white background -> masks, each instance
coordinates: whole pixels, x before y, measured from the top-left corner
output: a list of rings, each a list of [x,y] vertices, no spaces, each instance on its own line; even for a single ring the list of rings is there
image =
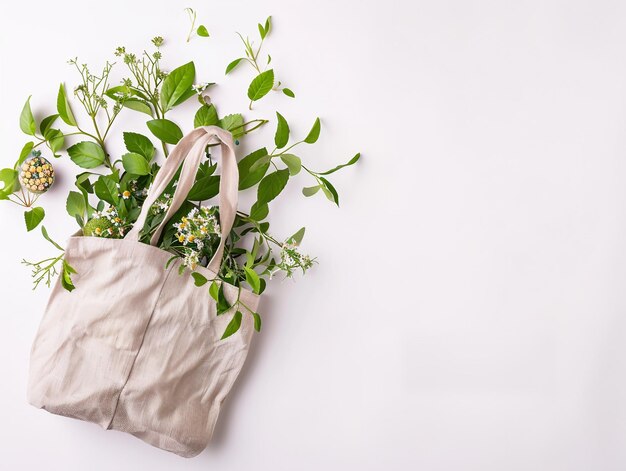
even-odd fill
[[[213,442],[201,456],[186,460],[150,447],[135,438],[36,410],[25,403],[25,390],[29,350],[49,292],[44,288],[31,293],[29,273],[19,260],[48,256],[52,248],[36,233],[25,234],[20,208],[0,204],[0,267],[2,306],[0,317],[0,468],[34,470],[175,470],[399,470],[562,471],[626,469],[626,184],[626,3],[619,1],[330,1],[303,2],[268,0],[261,2],[85,1],[7,2],[1,15],[0,156],[3,166],[11,166],[26,138],[19,132],[18,115],[28,94],[38,119],[53,111],[59,81],[74,85],[76,77],[65,61],[73,55],[98,67],[119,44],[138,51],[157,33],[166,37],[164,68],[195,59],[200,80],[220,83],[212,95],[222,114],[246,110],[245,91],[252,72],[244,67],[226,79],[222,71],[242,50],[235,31],[256,35],[256,23],[272,13],[275,27],[266,45],[280,79],[297,93],[296,101],[276,94],[258,103],[255,113],[269,117],[276,108],[289,119],[294,134],[303,137],[318,114],[324,126],[320,143],[299,153],[312,168],[322,170],[362,150],[362,164],[333,178],[342,198],[339,210],[321,196],[305,200],[298,191],[310,182],[302,175],[273,206],[273,230],[285,237],[306,224],[305,250],[317,256],[320,264],[301,280],[272,283],[263,301],[264,326],[219,420]],[[60,182],[40,200],[48,215],[44,225],[61,241],[76,229],[64,210],[64,197],[78,169],[66,158],[55,162]],[[213,36],[184,43],[188,25],[183,7],[193,6]],[[274,122],[242,149],[272,143]],[[148,133],[138,114],[116,127]],[[173,118],[189,124],[192,105],[175,112]]]

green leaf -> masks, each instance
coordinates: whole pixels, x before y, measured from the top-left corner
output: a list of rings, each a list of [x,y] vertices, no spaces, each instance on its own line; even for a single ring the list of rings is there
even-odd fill
[[[272,88],[274,84],[274,72],[272,68],[268,70],[263,72],[254,78],[249,86],[248,91],[248,98],[252,101],[256,101],[267,95]]]
[[[123,106],[129,109],[140,112],[144,113],[152,117],[153,115],[153,111],[149,104],[145,101],[140,99],[130,98],[126,98],[123,102]]]
[[[312,128],[307,136],[304,140],[305,143],[311,144],[315,143],[318,139],[320,134],[321,129],[321,125],[319,117],[318,119],[317,117]]]
[[[360,159],[360,153],[357,153],[351,160],[346,163],[338,166],[332,169],[325,172],[320,173],[317,175],[328,175],[333,173],[341,169],[342,168],[353,165]]]
[[[219,122],[216,107],[212,105],[203,104],[198,110],[195,115],[194,120],[194,127],[217,125]]]
[[[47,230],[46,230],[45,226],[42,225],[41,227],[41,231],[44,238],[54,246],[61,251],[65,251],[64,250],[59,244],[52,240],[48,234]]]
[[[287,88],[283,88],[282,90],[285,95],[292,98],[295,98],[295,94],[291,89]]]
[[[269,212],[269,207],[267,203],[258,204],[256,201],[252,206],[250,212],[250,218],[256,221],[260,222],[268,216]]]
[[[260,289],[260,280],[258,274],[251,268],[245,265],[244,268],[247,283],[252,287],[253,292],[258,294]]]
[[[319,185],[316,186],[303,188],[302,192],[305,197],[309,197],[314,195],[320,190],[321,186]]]
[[[286,120],[280,113],[276,112],[278,122],[277,123],[277,128],[275,136],[275,144],[278,150],[286,146],[289,140],[289,136],[290,132],[289,126]]]
[[[213,281],[210,286],[209,291],[210,296],[217,302],[218,300],[219,284],[215,281]]]
[[[149,138],[139,133],[128,132],[124,132],[123,137],[125,145],[128,151],[141,155],[149,162],[151,161],[155,153],[155,148]]]
[[[53,114],[43,119],[40,124],[40,134],[45,135],[47,131],[48,131],[59,116],[58,114]]]
[[[65,260],[63,260],[62,267],[62,273],[61,278],[62,286],[69,292],[74,291],[75,287],[71,279],[71,274],[77,273],[75,269],[68,264]]]
[[[238,58],[229,63],[226,69],[225,74],[227,74],[229,73],[237,67],[244,59],[245,58]]]
[[[202,286],[208,282],[208,279],[201,274],[197,272],[192,272],[191,274],[194,280],[194,284],[199,287]]]
[[[163,82],[161,89],[160,97],[161,105],[166,112],[179,104],[187,97],[190,89],[192,88],[195,77],[195,66],[193,62],[189,62],[175,69],[169,73]]]
[[[1,170],[0,171],[0,183],[2,183],[2,188],[0,188],[0,200],[6,200],[12,194],[20,188],[18,176],[18,171],[11,168],[6,168]]]
[[[200,177],[194,184],[188,194],[187,199],[191,201],[203,201],[215,197],[219,192],[220,176],[209,175],[209,176]]]
[[[151,132],[159,139],[170,144],[177,144],[178,142],[183,136],[181,129],[173,122],[167,119],[154,119],[156,120],[151,120],[146,123]]]
[[[323,185],[322,189],[326,195],[331,201],[335,202],[336,205],[339,206],[339,197],[337,192],[333,185],[327,180],[323,177],[319,177],[321,182],[323,183]]]
[[[298,174],[301,170],[302,166],[301,159],[293,154],[281,154],[281,159],[285,164],[288,168],[291,176]]]
[[[259,314],[255,312],[252,313],[254,320],[254,327],[257,332],[260,332],[261,328],[261,318]]]
[[[264,28],[266,35],[269,34],[269,33],[271,29],[271,16],[268,16],[268,18],[266,20]]]
[[[263,178],[259,184],[257,196],[258,204],[267,203],[271,201],[279,195],[286,185],[289,179],[289,170],[283,169],[271,173]]]
[[[197,29],[197,32],[198,36],[203,37],[208,37],[210,36],[208,31],[206,27],[204,25],[200,25]]]
[[[251,165],[250,170],[251,172],[255,172],[260,168],[267,165],[271,162],[272,156],[267,155],[260,158],[255,162]]]
[[[92,173],[88,172],[84,172],[76,176],[75,185],[80,191],[82,195],[85,207],[87,214],[87,218],[91,218],[94,212],[94,208],[89,204],[89,198],[88,194],[93,193],[94,189],[92,184],[90,180]]]
[[[34,144],[32,141],[28,141],[23,147],[19,155],[18,159],[16,163],[16,168],[22,164],[30,154],[34,146]]]
[[[62,120],[68,125],[73,126],[77,126],[77,124],[66,95],[65,88],[63,83],[61,83],[59,89],[57,97],[57,110]]]
[[[45,139],[47,140],[50,147],[55,157],[61,157],[57,153],[64,145],[65,141],[65,137],[62,132],[58,129],[49,129],[45,134]]]
[[[30,231],[38,226],[40,222],[44,219],[45,215],[44,209],[40,207],[35,207],[28,211],[25,211],[24,215],[27,231]]]
[[[231,114],[226,116],[219,121],[219,127],[226,130],[231,131],[235,129],[240,128],[244,123],[242,114]]]
[[[26,134],[31,135],[35,135],[36,129],[36,124],[32,112],[30,105],[30,101],[31,97],[29,96],[23,107],[20,117],[20,127],[22,131]]]
[[[231,306],[226,299],[224,293],[224,283],[222,282],[219,287],[218,293],[217,306],[217,314],[220,315],[227,311],[231,308]]]
[[[76,218],[76,216],[83,218],[85,214],[86,210],[86,206],[85,201],[83,194],[75,191],[70,191],[66,203],[66,208],[67,212],[71,217]]]
[[[263,158],[268,155],[266,148],[261,148],[245,157],[238,163],[239,173],[239,190],[241,191],[249,188],[257,184],[265,175],[270,165],[268,161],[254,170],[250,169],[258,160]]]
[[[97,167],[103,164],[106,156],[104,150],[96,143],[88,141],[82,141],[68,148],[67,151],[72,161],[73,161],[78,165],[83,168],[89,169]]]
[[[288,237],[288,241],[292,244],[296,245],[300,245],[302,241],[305,234],[305,227],[303,227],[299,230],[289,238]]]
[[[116,205],[119,201],[119,190],[115,181],[109,176],[100,176],[94,185],[94,190],[97,197],[104,201],[108,202],[109,204]]]
[[[242,318],[242,313],[237,310],[232,319],[227,326],[221,338],[222,340],[232,335],[240,329]]]
[[[122,101],[133,95],[137,96],[137,93],[130,87],[126,85],[122,84],[123,85],[119,85],[110,87],[106,90],[104,94],[113,100],[118,101]]]
[[[146,175],[150,174],[150,166],[147,160],[141,155],[137,153],[130,152],[122,156],[122,160],[124,169],[129,173],[136,175]]]
[[[198,94],[198,93],[192,86],[185,92],[183,94],[179,99],[176,104],[177,105],[181,104],[190,98],[194,96],[198,96],[199,102],[202,98]]]

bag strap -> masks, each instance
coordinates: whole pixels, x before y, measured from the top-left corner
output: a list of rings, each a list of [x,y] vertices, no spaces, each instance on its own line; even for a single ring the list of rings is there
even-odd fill
[[[126,238],[139,240],[139,235],[145,223],[151,207],[164,191],[182,163],[182,167],[177,185],[171,203],[162,222],[157,228],[150,241],[150,245],[156,245],[167,222],[182,205],[193,185],[207,145],[211,143],[219,143],[221,148],[221,170],[219,194],[219,217],[221,229],[221,237],[219,245],[207,268],[215,273],[219,272],[226,240],[232,228],[235,218],[237,209],[239,176],[232,135],[229,132],[215,126],[204,126],[195,129],[181,139],[172,151],[157,174],[137,220]]]

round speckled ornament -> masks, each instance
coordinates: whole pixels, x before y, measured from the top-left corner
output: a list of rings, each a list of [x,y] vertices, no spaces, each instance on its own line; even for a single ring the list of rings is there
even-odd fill
[[[41,156],[39,152],[33,152],[30,157],[21,164],[20,173],[20,183],[30,192],[36,194],[41,194],[47,192],[54,182],[54,170],[51,163]]]

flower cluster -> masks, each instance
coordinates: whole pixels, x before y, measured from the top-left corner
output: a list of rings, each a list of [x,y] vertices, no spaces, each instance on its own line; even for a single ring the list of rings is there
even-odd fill
[[[315,259],[311,259],[308,255],[303,254],[298,251],[298,246],[289,242],[282,243],[280,258],[280,262],[275,266],[277,271],[284,271],[287,277],[291,277],[296,269],[301,269],[303,274],[315,264]]]
[[[156,215],[166,213],[170,206],[172,202],[172,197],[169,193],[164,193],[161,197],[157,199],[150,209],[151,214]]]
[[[182,217],[180,222],[173,225],[177,232],[175,236],[178,241],[182,245],[180,249],[183,255],[183,265],[193,270],[200,263],[204,260],[208,260],[213,254],[215,244],[219,242],[221,232],[220,225],[218,221],[218,208],[214,206],[209,207],[193,208],[186,217]]]
[[[86,223],[83,228],[83,234],[86,236],[92,236],[118,239],[123,238],[130,226],[127,221],[119,217],[118,213],[115,207],[111,206],[104,210],[94,213],[93,218]]]
[[[20,181],[29,192],[37,194],[46,192],[53,183],[54,181],[54,170],[51,164],[45,159],[41,157],[41,153],[38,151],[34,151],[31,158],[27,159],[21,166]]]

